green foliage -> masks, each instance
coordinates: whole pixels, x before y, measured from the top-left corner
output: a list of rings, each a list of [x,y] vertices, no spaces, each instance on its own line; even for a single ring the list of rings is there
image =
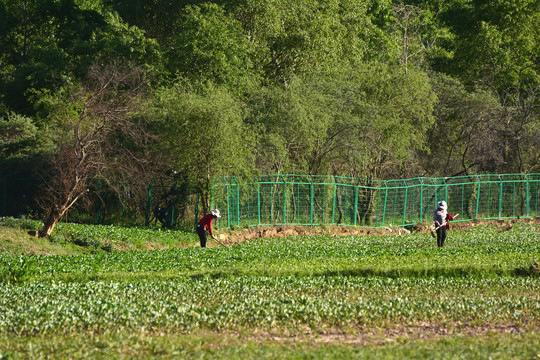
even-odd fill
[[[43,224],[39,221],[33,220],[25,217],[21,218],[6,217],[2,217],[0,220],[0,225],[3,226],[28,230],[39,230]]]
[[[252,64],[251,55],[253,51],[253,45],[243,31],[240,23],[226,14],[220,6],[210,3],[187,7],[182,22],[182,30],[173,40],[171,51],[167,54],[170,63],[169,68],[174,69],[184,77],[195,82],[204,82],[209,81],[221,85],[226,85],[230,91],[240,95],[244,94],[247,90],[259,84],[260,80]]]
[[[335,0],[322,2],[310,0],[273,2],[261,1],[234,2],[228,1],[226,6],[231,9],[231,13],[242,22],[244,28],[257,49],[254,59],[259,69],[263,70],[269,82],[286,83],[295,76],[302,76],[315,72],[325,72],[353,66],[364,60],[378,58],[389,49],[389,40],[380,29],[372,24],[367,13],[370,6],[363,1],[343,1]]]
[[[97,59],[104,61],[108,61],[111,59],[121,59],[123,62],[135,65],[145,65],[145,70],[157,77],[163,77],[162,55],[155,40],[147,37],[144,31],[134,26],[130,26],[121,18],[115,13],[107,13],[104,19],[108,25],[103,30],[95,33],[93,42],[82,42],[78,44],[77,51],[82,63],[79,63],[80,69],[84,71]],[[89,57],[88,53],[95,54],[93,57]]]
[[[436,122],[429,133],[430,154],[427,166],[442,175],[447,174],[478,173],[494,171],[498,167],[502,166],[505,161],[505,154],[499,150],[505,146],[503,135],[505,131],[505,126],[503,121],[504,111],[497,99],[496,95],[489,91],[480,89],[470,92],[457,80],[447,76],[441,75],[432,77],[434,91],[439,99],[435,108]]]
[[[427,139],[425,135],[434,120],[432,113],[436,100],[431,88],[430,82],[425,73],[411,68],[406,74],[400,67],[370,64],[346,72],[312,76],[292,81],[285,87],[266,87],[250,99],[248,121],[259,129],[261,145],[258,155],[258,167],[265,173],[280,173],[335,174],[375,179],[390,168],[397,168],[406,160],[412,157],[414,152],[425,148]]]
[[[74,244],[78,246],[85,247],[88,251],[96,253],[117,251],[123,249],[131,250],[160,247],[172,248],[192,245],[196,243],[194,234],[166,229],[159,229],[115,226],[111,225],[88,225],[72,223],[59,223],[56,230],[49,238],[49,242],[59,245],[65,245]],[[20,218],[2,217],[0,220],[0,226],[18,229],[31,230],[40,230],[43,226],[41,221],[33,220],[26,218]]]
[[[333,99],[327,96],[317,87],[317,82],[309,83],[299,79],[294,79],[288,86],[284,87],[278,85],[264,88],[250,99],[249,108],[250,112],[246,120],[249,124],[253,124],[260,134],[260,145],[257,152],[257,167],[264,173],[306,173],[311,174],[324,172],[329,167],[328,160],[324,158],[325,148],[328,144],[328,137],[332,136],[331,131],[336,113],[332,103]]]
[[[17,164],[23,164],[36,161],[41,156],[49,154],[54,147],[52,143],[52,139],[46,131],[39,133],[38,129],[31,118],[10,112],[7,116],[0,116],[0,169],[0,175],[7,175],[10,171],[12,176],[15,175],[13,170],[21,166]]]
[[[507,324],[525,326],[538,315],[538,277],[514,276],[514,269],[532,263],[539,253],[537,227],[525,224],[516,224],[512,230],[499,233],[495,227],[481,226],[466,232],[450,231],[447,248],[439,249],[429,234],[414,234],[403,236],[337,236],[319,235],[255,240],[223,248],[141,251],[96,254],[89,256],[59,256],[35,257],[37,271],[32,281],[16,288],[6,285],[0,286],[0,306],[7,311],[0,321],[0,331],[5,334],[49,335],[71,332],[130,333],[144,328],[150,332],[186,332],[239,330],[290,332],[331,329],[346,331],[362,326],[371,327],[393,324],[450,326],[457,324],[503,326]],[[20,259],[3,257],[5,263],[16,264]]]
[[[318,334],[311,336],[284,336],[228,333],[180,334],[114,334],[86,336],[78,334],[47,336],[10,337],[6,336],[0,338],[3,353],[9,359],[35,359],[47,355],[51,357],[68,357],[72,359],[87,359],[90,353],[93,358],[113,358],[124,359],[136,349],[136,356],[140,358],[170,358],[219,360],[225,358],[232,360],[280,358],[284,360],[317,359],[356,359],[375,360],[379,359],[398,360],[405,358],[410,359],[487,359],[535,359],[540,346],[537,333],[497,334],[469,334],[465,336],[458,334],[449,334],[431,337],[433,329],[425,328],[418,333],[404,334],[397,332],[388,335],[358,330],[353,334]]]
[[[213,177],[234,174],[238,176],[248,175],[254,170],[251,162],[253,150],[255,144],[253,131],[242,122],[243,105],[235,99],[225,87],[220,87],[209,84],[197,86],[191,86],[182,83],[167,89],[163,89],[158,92],[154,112],[155,116],[164,136],[161,144],[163,151],[169,154],[170,165],[186,172],[195,188],[203,195],[205,207],[209,205],[209,198],[210,182]]]
[[[171,161],[164,156],[156,162],[156,152],[174,156],[174,162],[191,172],[197,166],[185,159],[193,156],[205,161],[207,142],[224,144],[225,150],[213,145],[212,159],[219,153],[228,154],[211,165],[211,170],[192,176],[206,198],[207,176],[224,175],[244,176],[255,172],[272,173],[281,171],[377,178],[396,177],[408,168],[412,176],[475,171],[531,173],[538,169],[538,76],[539,3],[535,0],[498,2],[478,0],[427,1],[349,0],[221,1],[217,2],[177,1],[105,0],[101,1],[5,0],[0,5],[0,88],[0,128],[18,129],[21,137],[0,141],[4,169],[20,171],[34,164],[47,164],[47,156],[66,136],[55,122],[60,108],[73,112],[78,104],[71,103],[76,90],[89,85],[88,70],[92,64],[124,63],[131,67],[143,66],[152,77],[150,93],[159,95],[148,106],[159,111],[139,116],[140,121],[153,125],[152,134],[129,149],[136,158],[144,158],[147,164],[141,172],[150,178]],[[193,119],[210,119],[209,128],[219,129],[211,139],[199,135],[205,131],[186,132],[186,123],[201,123]],[[416,161],[426,149],[445,152],[447,168],[432,159]],[[456,83],[436,90],[438,101],[430,87],[442,73],[454,76]],[[180,116],[182,126],[168,120],[166,108],[177,102]],[[476,139],[481,132],[489,132],[487,141],[472,141],[469,148],[459,130]],[[468,131],[467,127],[477,115],[490,118]],[[439,125],[446,126],[444,146],[437,144]],[[120,136],[107,138],[109,149],[123,141]],[[436,117],[438,127],[426,136]],[[194,156],[185,151],[196,143]],[[228,114],[220,125],[215,118]],[[253,146],[245,148],[238,136]],[[496,119],[501,110],[506,118]],[[119,134],[128,133],[126,124]],[[239,164],[228,161],[233,155]],[[159,139],[165,146],[154,146]],[[260,149],[255,157],[252,147]]]
[[[349,88],[345,90],[347,95],[345,104],[350,112],[343,122],[343,126],[348,130],[344,132],[345,148],[351,148],[355,151],[347,153],[349,164],[345,169],[349,169],[351,176],[363,178],[380,178],[382,172],[391,167],[399,166],[406,160],[410,158],[415,150],[423,149],[426,145],[426,133],[434,120],[432,112],[437,99],[435,95],[431,90],[431,84],[424,72],[412,69],[406,73],[395,67],[377,64],[372,64],[359,69],[352,77],[352,81],[348,82]]]
[[[168,229],[158,229],[116,226],[110,225],[88,225],[69,223],[59,223],[57,227],[57,232],[53,236],[60,236],[70,238],[73,242],[77,242],[82,246],[92,246],[96,248],[100,248],[107,251],[112,245],[116,245],[133,249],[139,249],[144,248],[146,244],[168,246],[174,247],[191,243],[193,239],[192,234],[177,231]]]
[[[37,271],[37,263],[35,257],[31,256],[26,256],[22,255],[17,258],[12,259],[5,257],[0,257],[0,283],[19,284],[30,281],[31,279]]]
[[[455,55],[452,61],[451,71],[461,77],[468,84],[481,84],[494,87],[500,94],[506,89],[517,87],[520,81],[538,85],[540,80],[538,62],[540,33],[539,18],[540,5],[538,1],[534,0],[515,1],[509,0],[495,2],[489,1],[470,1],[454,0],[444,11],[443,17],[456,35],[456,40],[451,44]]]

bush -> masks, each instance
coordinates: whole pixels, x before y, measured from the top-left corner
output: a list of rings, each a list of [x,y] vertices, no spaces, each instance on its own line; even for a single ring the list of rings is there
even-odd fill
[[[22,229],[31,230],[40,230],[43,225],[40,221],[30,219],[26,217],[18,218],[8,217],[0,218],[0,226],[4,226],[6,227]]]

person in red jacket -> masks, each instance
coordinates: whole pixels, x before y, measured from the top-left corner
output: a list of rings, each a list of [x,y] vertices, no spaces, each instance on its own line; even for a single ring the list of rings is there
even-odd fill
[[[447,212],[447,203],[444,201],[439,201],[437,205],[437,209],[435,210],[433,219],[434,219],[437,236],[437,243],[438,247],[442,248],[446,239],[447,233],[447,229],[449,229],[449,221],[454,220],[454,216]]]
[[[207,237],[206,232],[206,228],[211,237],[212,235],[213,237],[212,221],[217,218],[221,217],[218,209],[213,209],[210,213],[205,215],[199,220],[196,230],[200,240],[200,247],[206,247]]]

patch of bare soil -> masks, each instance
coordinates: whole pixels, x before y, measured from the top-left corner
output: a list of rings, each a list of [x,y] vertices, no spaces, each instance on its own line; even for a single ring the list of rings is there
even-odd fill
[[[401,227],[385,227],[376,229],[350,226],[342,226],[338,225],[330,226],[300,226],[290,225],[286,226],[282,225],[276,226],[253,227],[245,229],[240,229],[232,231],[223,231],[218,235],[218,239],[225,244],[230,244],[260,238],[315,234],[344,235],[402,235],[414,232],[431,232],[430,224],[418,224],[413,226]],[[486,225],[490,225],[499,227],[499,232],[511,230],[516,222],[520,222],[534,224],[540,224],[540,218],[529,218],[525,219],[495,220],[481,220],[462,222],[451,222],[451,230],[465,231],[477,226]],[[540,232],[540,225],[537,230]]]
[[[346,333],[339,331],[331,331],[314,333],[309,331],[303,334],[286,336],[270,334],[253,334],[252,340],[263,342],[269,340],[280,342],[306,342],[323,345],[328,344],[337,343],[341,344],[345,343],[353,345],[364,346],[371,345],[380,346],[405,339],[420,340],[433,339],[439,337],[452,335],[457,336],[484,336],[490,334],[494,334],[507,335],[533,332],[538,332],[540,328],[536,327],[532,329],[523,329],[517,325],[511,324],[494,326],[490,325],[478,326],[463,325],[448,327],[429,324],[424,325],[406,326],[402,326],[390,328],[371,328],[373,329],[360,328],[354,333]]]

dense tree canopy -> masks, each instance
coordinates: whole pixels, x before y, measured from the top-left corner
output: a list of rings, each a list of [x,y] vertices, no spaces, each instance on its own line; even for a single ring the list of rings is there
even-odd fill
[[[186,173],[199,193],[207,195],[210,178],[223,175],[247,176],[274,173],[332,174],[376,179],[400,176],[454,175],[487,172],[540,172],[540,136],[539,113],[540,75],[540,0],[483,0],[289,0],[277,1],[255,0],[174,1],[112,0],[0,0],[0,176],[21,174],[21,170],[35,169],[36,158],[46,165],[62,150],[65,129],[57,125],[58,111],[77,89],[90,88],[89,69],[115,63],[118,69],[138,69],[147,86],[132,109],[119,109],[131,122],[119,121],[105,112],[102,117],[116,123],[115,130],[99,141],[110,142],[99,155],[121,164],[119,149],[138,159],[139,172],[151,177],[172,166]],[[132,168],[119,166],[106,174],[110,181],[127,179]],[[146,135],[135,140],[126,126],[137,123]],[[109,101],[95,93],[95,101]]]

